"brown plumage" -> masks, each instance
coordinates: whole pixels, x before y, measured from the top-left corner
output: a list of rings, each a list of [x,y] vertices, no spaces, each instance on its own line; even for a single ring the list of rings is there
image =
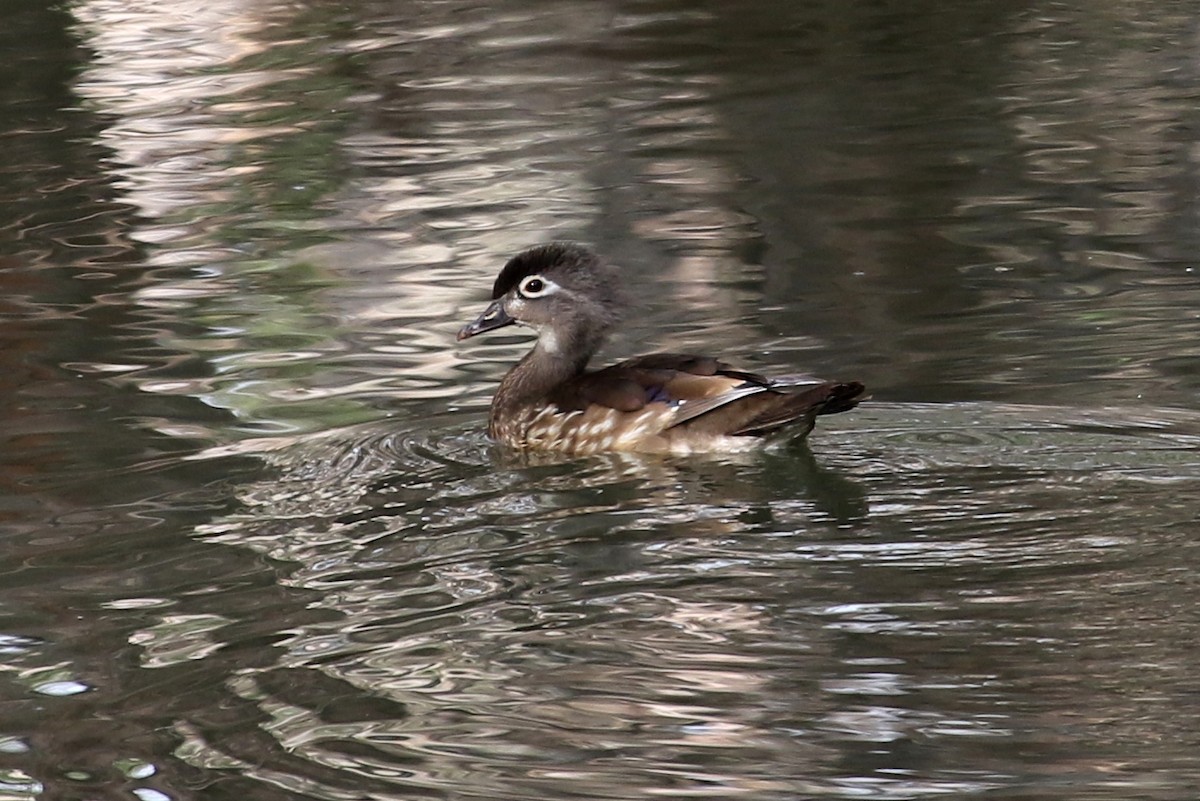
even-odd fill
[[[642,356],[591,372],[586,365],[619,317],[624,302],[615,270],[584,247],[570,243],[555,243],[526,250],[506,263],[493,288],[493,301],[482,314],[458,333],[459,340],[515,323],[535,328],[539,341],[502,380],[492,401],[488,434],[513,447],[555,450],[581,454],[612,450],[659,452],[730,451],[753,447],[764,437],[789,428],[796,438],[811,431],[817,415],[851,410],[863,397],[864,387],[858,382],[833,383],[804,379],[772,379],[735,369],[711,357],[664,353]]]

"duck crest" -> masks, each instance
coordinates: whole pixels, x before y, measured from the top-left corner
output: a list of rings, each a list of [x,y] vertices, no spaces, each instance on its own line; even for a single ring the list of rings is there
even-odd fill
[[[782,431],[801,438],[813,428],[816,416],[850,410],[864,398],[864,386],[857,382],[825,382],[813,379],[772,379],[736,369],[712,357],[657,352],[597,370],[586,370],[587,363],[619,317],[622,300],[617,273],[584,246],[564,241],[530,248],[507,261],[494,285],[492,302],[479,317],[460,331],[459,340],[514,323],[535,328],[539,341],[504,377],[493,398],[489,418],[489,435],[512,447],[584,454],[612,450],[682,453],[745,450]]]
[[[594,254],[581,246],[568,242],[553,242],[525,250],[510,259],[503,267],[493,286],[492,299],[496,300],[513,290],[521,280],[546,270],[569,272],[579,272],[595,268],[595,263],[599,261]]]

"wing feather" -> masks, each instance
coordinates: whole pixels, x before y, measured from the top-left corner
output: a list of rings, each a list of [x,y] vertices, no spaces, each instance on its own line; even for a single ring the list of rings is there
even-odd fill
[[[630,359],[609,367],[580,375],[557,388],[551,399],[561,413],[583,413],[570,427],[599,431],[607,426],[617,427],[619,414],[632,415],[641,436],[654,436],[668,431],[691,432],[703,436],[760,436],[795,422],[810,430],[817,415],[850,409],[861,399],[863,388],[858,383],[836,384],[801,375],[771,380],[757,374],[736,370],[714,358],[684,354],[656,353]]]

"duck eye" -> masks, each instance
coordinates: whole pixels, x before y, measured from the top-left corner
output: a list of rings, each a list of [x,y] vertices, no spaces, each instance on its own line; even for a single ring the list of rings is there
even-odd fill
[[[520,286],[520,290],[523,295],[530,297],[535,297],[545,293],[548,288],[547,282],[537,276],[533,276],[526,279]]]

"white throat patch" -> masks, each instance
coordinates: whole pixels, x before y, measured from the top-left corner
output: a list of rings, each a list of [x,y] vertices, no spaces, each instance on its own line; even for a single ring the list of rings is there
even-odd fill
[[[561,344],[556,332],[549,326],[541,328],[538,332],[538,344],[541,349],[550,354],[558,356],[561,352]]]

